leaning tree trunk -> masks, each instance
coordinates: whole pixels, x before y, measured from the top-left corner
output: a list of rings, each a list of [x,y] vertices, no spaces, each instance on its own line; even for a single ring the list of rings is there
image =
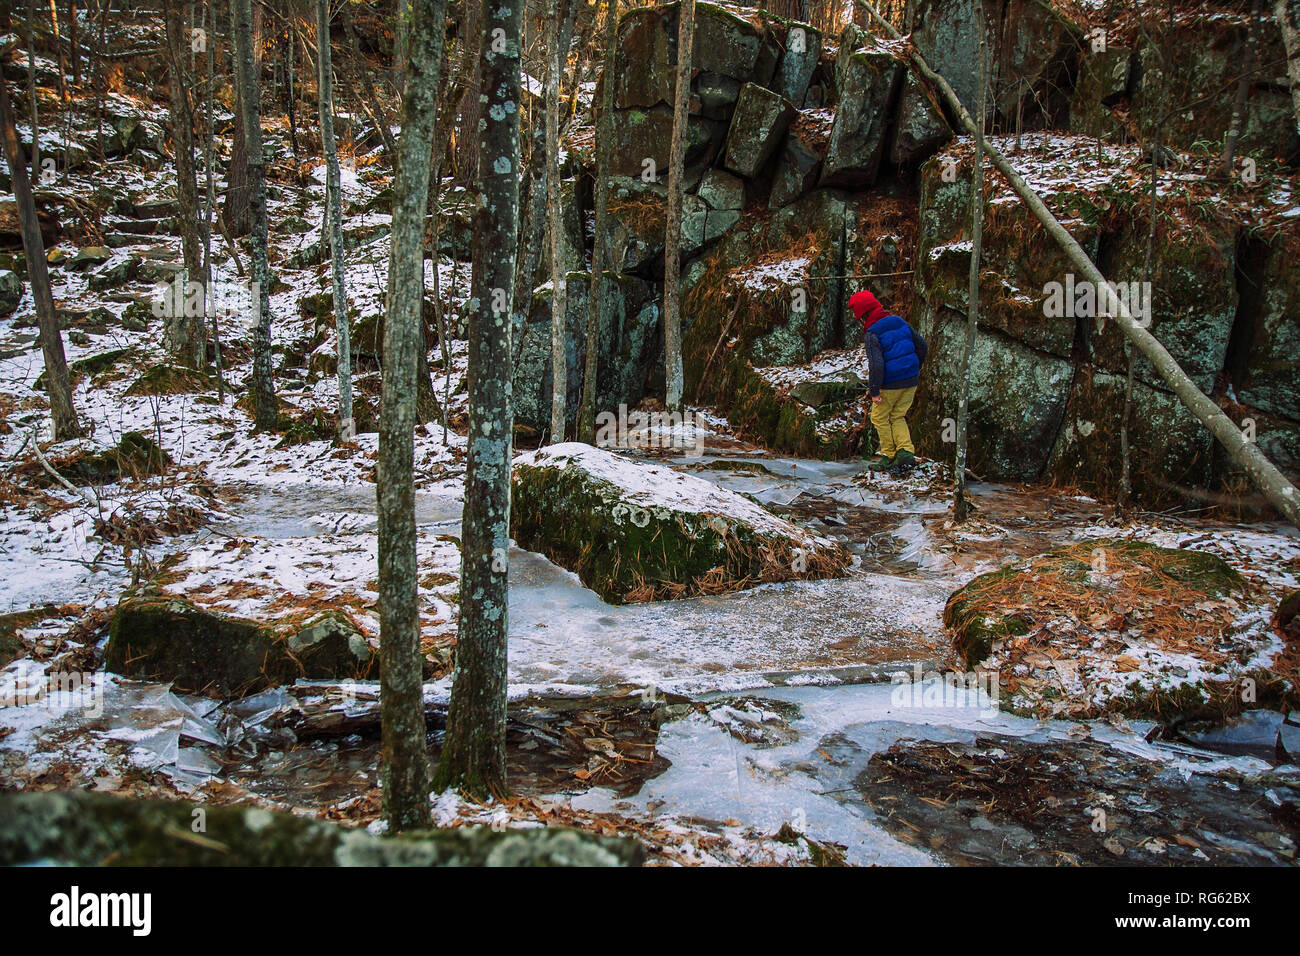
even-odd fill
[[[665,249],[664,306],[666,408],[673,414],[682,412],[683,374],[681,344],[681,300],[680,281],[681,211],[683,203],[684,160],[686,147],[692,56],[695,27],[695,0],[681,0],[678,13],[677,54],[672,141],[669,162]]]
[[[341,177],[333,124],[332,77],[329,12],[329,0],[317,0],[318,66],[318,94],[322,147],[326,160],[326,200],[328,208],[332,282],[337,341],[337,375],[339,391],[338,434],[343,441],[351,440],[355,432],[351,383],[351,360],[348,311],[344,280],[345,254],[342,230],[341,195]]]
[[[972,250],[969,272],[967,329],[960,364],[961,389],[958,406],[954,476],[953,518],[958,524],[965,521],[971,509],[971,504],[967,495],[965,478],[967,457],[970,380],[970,359],[976,340],[980,296],[979,287],[984,201],[984,133],[986,104],[988,93],[988,70],[984,23],[981,0],[974,0],[975,13],[973,21],[977,35],[979,71],[975,150],[971,189]]]
[[[436,122],[437,94],[445,27],[446,0],[414,0],[408,38],[409,75],[402,103],[402,123],[395,168],[392,239],[384,329],[378,471],[379,603],[381,620],[382,748],[381,782],[384,815],[392,831],[428,825],[428,772],[423,701],[413,477],[418,355],[425,348],[422,309],[425,211],[427,207],[432,138]]]
[[[254,57],[252,0],[232,0],[232,23],[235,45],[236,68],[249,183],[249,208],[251,224],[251,272],[253,284],[253,308],[257,314],[253,333],[253,358],[252,387],[255,425],[258,430],[272,430],[277,426],[278,410],[273,381],[270,330],[268,239],[265,164],[260,123],[260,90]]]
[[[194,161],[193,118],[188,95],[189,79],[185,68],[186,30],[179,0],[164,0],[164,22],[170,110],[176,169],[179,224],[183,259],[187,282],[203,276],[202,240],[199,224],[199,206]],[[194,368],[202,368],[206,363],[206,328],[204,315],[188,315],[183,302],[174,303],[166,322],[165,343],[169,354],[176,360]]]
[[[1300,134],[1300,0],[1274,0],[1274,12],[1282,33],[1287,61],[1287,75],[1289,80],[1297,135]]]
[[[567,254],[563,224],[559,160],[559,133],[560,87],[567,50],[561,36],[562,5],[555,1],[548,16],[546,45],[549,56],[549,70],[546,93],[546,116],[545,120],[547,205],[552,285],[551,311],[552,319],[552,370],[553,376],[551,430],[551,442],[559,442],[565,439],[567,412],[567,291],[566,280]]]
[[[1300,528],[1300,493],[1242,430],[1228,418],[1213,400],[1201,392],[1159,341],[1134,318],[1122,298],[1110,294],[1110,303],[1116,312],[1116,323],[1151,363],[1170,389],[1209,430],[1224,447],[1230,459],[1245,471],[1253,483],[1290,523]],[[1072,263],[1096,289],[1112,288],[1087,254],[1000,151],[989,143],[984,147],[991,160]],[[937,89],[953,114],[972,136],[976,130],[976,125],[946,79],[932,69],[918,51],[911,49],[908,55],[920,75]],[[893,38],[901,37],[872,5],[865,5],[868,11]]]
[[[591,444],[595,442],[595,412],[601,317],[604,295],[604,275],[608,253],[608,194],[611,159],[610,148],[614,102],[614,78],[617,48],[618,0],[608,0],[605,27],[604,60],[599,111],[596,133],[595,221],[589,287],[583,386],[580,411],[579,440]]]
[[[46,258],[30,182],[21,147],[17,137],[4,69],[0,66],[0,133],[6,162],[10,169],[12,189],[15,197],[28,274],[36,312],[46,372],[47,392],[51,405],[52,436],[56,442],[81,435],[74,407],[67,363],[51,292]]]
[[[474,797],[505,794],[506,665],[508,620],[507,594],[512,428],[510,347],[513,275],[518,226],[521,34],[523,0],[497,0],[484,6],[484,40],[481,51],[479,88],[484,92],[478,141],[480,206],[475,216],[476,271],[469,331],[469,447],[462,526],[461,607],[452,690],[443,752],[434,779],[435,790],[454,788]]]

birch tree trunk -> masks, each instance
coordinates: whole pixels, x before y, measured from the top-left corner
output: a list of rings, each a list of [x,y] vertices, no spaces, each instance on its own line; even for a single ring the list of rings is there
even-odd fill
[[[328,209],[332,283],[337,342],[337,375],[339,391],[338,433],[341,440],[348,441],[355,435],[351,381],[350,334],[344,275],[345,253],[342,230],[341,195],[341,177],[333,124],[333,77],[330,33],[329,0],[317,0],[318,66],[318,94],[322,147],[326,160],[326,200]]]
[[[1134,318],[1122,297],[1111,295],[1111,301],[1116,323],[1151,363],[1169,388],[1210,431],[1226,450],[1230,459],[1245,471],[1252,482],[1291,524],[1300,527],[1300,493],[1232,420],[1227,417],[1214,401],[1199,390],[1159,341]],[[1110,288],[1109,284],[1082,248],[999,150],[986,142],[985,152],[1071,262],[1095,288]],[[932,69],[918,51],[911,49],[908,56],[921,76],[939,90],[942,99],[968,133],[975,135],[976,125],[946,79]],[[900,36],[872,5],[864,6],[893,39]]]
[[[665,404],[669,412],[676,414],[682,412],[683,373],[681,347],[681,325],[680,256],[684,165],[687,131],[695,19],[695,0],[681,0],[678,13],[677,52],[673,128],[669,166],[666,223],[664,299],[665,363]]]
[[[56,442],[81,435],[74,407],[67,363],[51,292],[46,257],[30,181],[15,126],[15,119],[9,99],[6,70],[0,65],[0,131],[5,159],[11,173],[11,186],[16,202],[29,281],[36,311],[46,374],[46,387],[51,406],[52,436]]]
[[[596,133],[596,148],[595,217],[585,347],[584,373],[579,426],[579,440],[591,444],[595,442],[595,412],[600,331],[604,294],[604,275],[608,253],[608,201],[611,127],[614,99],[614,74],[616,66],[618,10],[618,0],[608,0],[605,25],[604,60],[599,111]]]
[[[566,283],[567,253],[562,218],[559,158],[560,85],[568,46],[562,43],[561,4],[555,1],[548,16],[546,45],[549,56],[549,70],[546,93],[546,116],[545,120],[547,203],[550,246],[552,289],[551,307],[552,321],[552,369],[553,377],[551,431],[551,442],[561,442],[565,439],[567,412],[567,290]]]
[[[251,255],[252,301],[254,313],[252,389],[255,426],[258,430],[274,430],[277,424],[278,410],[272,375],[269,293],[268,232],[265,167],[260,120],[260,88],[254,57],[252,0],[232,0],[232,26],[241,117],[247,163],[251,230]]]
[[[985,114],[988,91],[988,67],[982,2],[973,0],[974,14],[973,20],[978,40],[979,77],[974,160],[971,189],[971,214],[972,246],[969,273],[967,329],[960,365],[961,390],[958,407],[954,475],[953,518],[958,523],[964,523],[971,510],[971,505],[966,493],[966,472],[970,382],[970,361],[976,338],[980,296],[979,286],[984,200],[984,136]]]
[[[188,96],[189,79],[186,70],[187,30],[178,0],[165,0],[163,5],[170,113],[177,179],[178,214],[183,261],[187,282],[203,277],[202,239],[199,226],[199,205],[194,161],[193,116]],[[188,316],[184,307],[173,309],[177,314],[168,316],[165,331],[165,347],[174,359],[194,368],[202,368],[206,363],[206,323],[203,315]]]
[[[1274,0],[1274,13],[1281,31],[1287,58],[1287,72],[1295,117],[1297,134],[1300,134],[1300,0]]]
[[[434,777],[435,790],[454,788],[473,797],[506,794],[505,752],[508,607],[507,594],[512,428],[510,345],[513,277],[518,228],[521,35],[523,0],[497,0],[484,6],[479,90],[484,91],[477,149],[480,206],[475,215],[475,275],[469,322],[469,447],[462,526],[461,610],[444,749]]]
[[[402,103],[402,123],[395,168],[392,239],[384,329],[377,492],[379,528],[379,602],[381,621],[382,792],[384,817],[392,831],[429,825],[428,766],[422,687],[413,480],[418,354],[424,347],[422,300],[424,257],[424,225],[445,25],[446,0],[412,0],[407,87]]]

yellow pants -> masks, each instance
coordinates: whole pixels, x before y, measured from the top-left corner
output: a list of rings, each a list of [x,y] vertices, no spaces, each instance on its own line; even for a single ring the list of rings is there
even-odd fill
[[[899,451],[905,450],[915,455],[915,450],[905,417],[914,399],[916,386],[902,389],[882,389],[880,393],[881,402],[872,404],[870,418],[879,438],[880,452],[883,457],[894,458]]]

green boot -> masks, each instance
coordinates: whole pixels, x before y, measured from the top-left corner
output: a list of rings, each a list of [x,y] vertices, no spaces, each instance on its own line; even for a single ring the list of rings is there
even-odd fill
[[[916,460],[913,452],[906,450],[900,450],[894,459],[892,465],[889,469],[890,473],[896,475],[903,475],[908,473],[916,467]]]
[[[894,459],[883,455],[880,455],[867,461],[867,467],[874,472],[881,472],[889,470],[894,464]]]

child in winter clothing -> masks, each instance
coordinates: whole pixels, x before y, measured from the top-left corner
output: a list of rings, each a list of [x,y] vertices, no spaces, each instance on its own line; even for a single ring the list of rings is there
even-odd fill
[[[901,317],[888,313],[871,292],[860,291],[850,297],[849,304],[855,316],[863,326],[869,369],[869,389],[872,401],[871,420],[879,438],[880,455],[868,464],[873,471],[905,472],[915,466],[915,449],[905,417],[914,399],[921,365],[927,356],[927,344]]]

